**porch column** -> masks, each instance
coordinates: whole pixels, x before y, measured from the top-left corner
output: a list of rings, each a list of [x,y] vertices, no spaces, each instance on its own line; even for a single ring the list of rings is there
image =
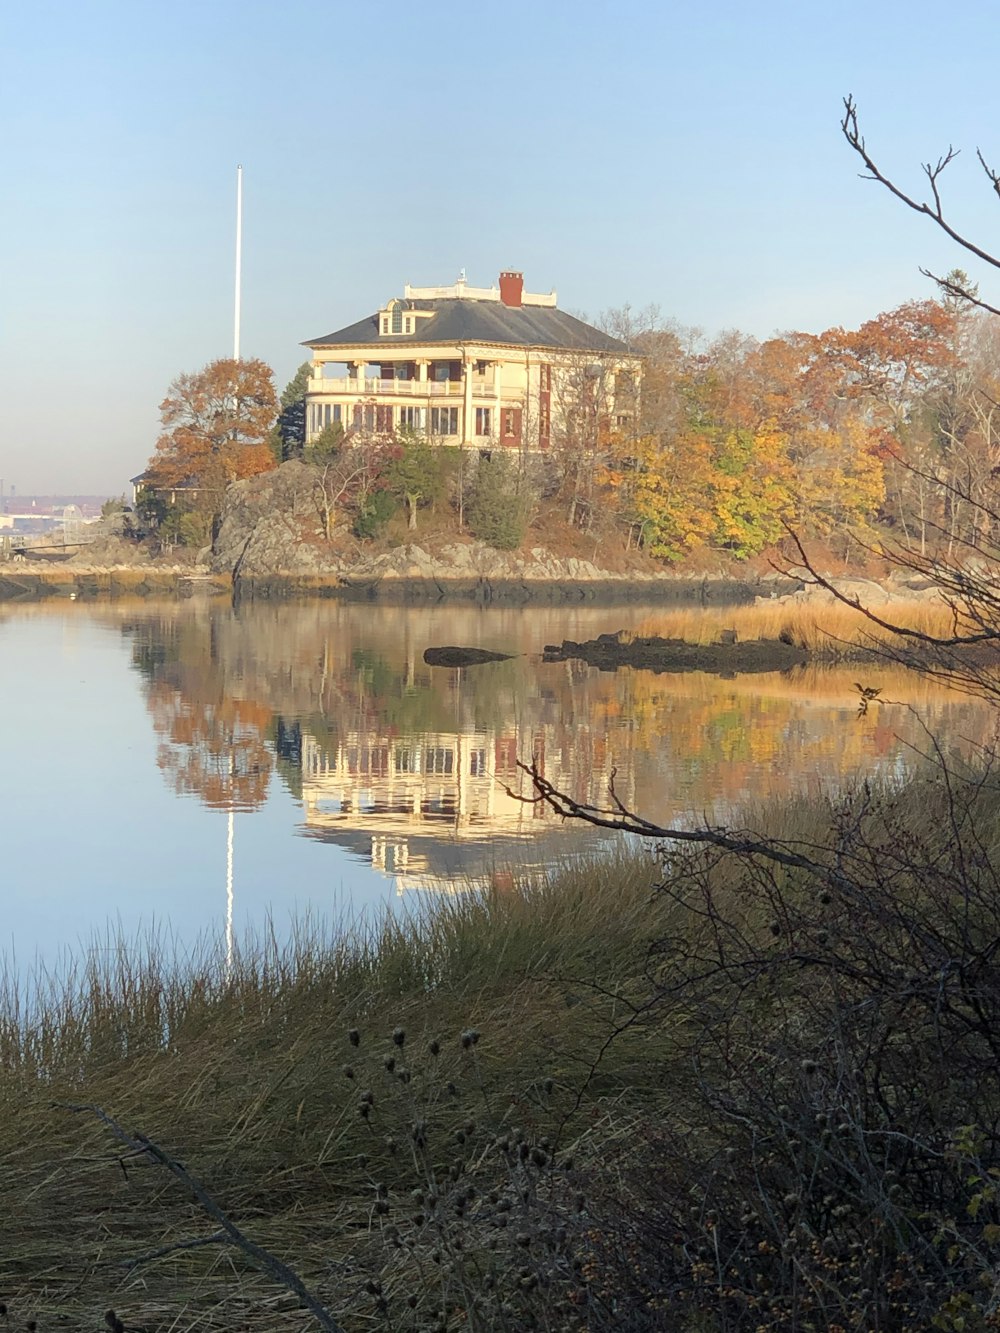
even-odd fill
[[[474,427],[472,401],[472,376],[474,363],[467,352],[463,359],[464,391],[462,441],[463,445],[472,445],[474,436]]]

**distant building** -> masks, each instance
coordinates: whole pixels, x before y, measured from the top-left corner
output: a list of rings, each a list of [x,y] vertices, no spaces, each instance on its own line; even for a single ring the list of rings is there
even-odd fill
[[[557,308],[556,294],[525,293],[521,272],[501,272],[498,286],[486,289],[467,286],[464,275],[451,287],[404,287],[403,293],[358,322],[303,344],[312,351],[312,370],[306,396],[306,442],[330,424],[373,435],[410,430],[437,443],[544,450],[559,442],[596,441],[604,430],[629,428],[637,411],[642,361],[626,344]]]

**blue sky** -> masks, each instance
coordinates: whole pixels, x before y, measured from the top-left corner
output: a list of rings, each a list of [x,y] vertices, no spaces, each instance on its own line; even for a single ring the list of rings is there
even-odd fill
[[[711,333],[734,327],[764,337],[777,330],[851,325],[912,297],[933,294],[918,267],[946,270],[963,259],[932,227],[862,180],[837,125],[844,93],[856,95],[870,148],[908,186],[920,188],[920,163],[953,143],[964,150],[944,182],[956,221],[988,243],[998,231],[998,206],[974,161],[976,146],[1000,165],[1000,86],[994,62],[1000,19],[990,4],[875,1],[862,8],[772,1],[686,3],[514,0],[491,8],[441,0],[363,5],[217,0],[49,2],[8,8],[0,30],[0,152],[5,198],[0,214],[0,477],[23,493],[58,491],[121,493],[156,442],[158,405],[174,375],[231,354],[235,164],[245,164],[243,351],[272,363],[280,390],[305,355],[298,344],[369,313],[408,282],[451,282],[463,266],[471,283],[489,285],[503,266],[523,269],[529,290],[558,290],[562,307],[594,317],[609,306],[659,304],[664,316]],[[1000,279],[975,272],[996,299]]]

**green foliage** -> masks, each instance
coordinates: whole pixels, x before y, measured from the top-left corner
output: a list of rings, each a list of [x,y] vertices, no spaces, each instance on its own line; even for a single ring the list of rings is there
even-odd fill
[[[186,508],[180,505],[167,506],[167,511],[158,526],[158,533],[162,543],[192,548],[200,548],[208,543],[211,530],[211,516],[203,512]]]
[[[391,494],[403,500],[408,508],[410,529],[415,528],[417,509],[434,503],[441,495],[445,486],[447,457],[441,449],[430,445],[421,439],[404,436],[401,451],[390,463],[383,478],[383,486]]]
[[[126,509],[126,502],[124,496],[112,497],[104,501],[101,507],[101,518],[105,519],[119,515],[124,513]]]
[[[305,448],[303,456],[306,462],[318,466],[323,466],[333,460],[343,446],[345,433],[343,427],[340,423],[332,423],[323,428]]]
[[[280,408],[277,421],[269,438],[269,443],[279,462],[300,454],[305,442],[305,400],[311,369],[310,362],[304,362],[282,392],[279,401]]]
[[[359,506],[353,527],[354,534],[361,539],[368,540],[377,536],[396,512],[398,502],[389,492],[381,489],[373,492],[363,500]]]
[[[284,437],[281,430],[280,426],[277,422],[269,431],[267,439],[267,445],[278,464],[286,459],[286,453]]]
[[[305,397],[311,372],[311,364],[307,361],[300,365],[294,377],[285,387],[280,396],[279,402],[282,409],[286,409],[296,403],[302,402]]]
[[[171,504],[163,494],[145,489],[140,494],[136,503],[136,512],[140,525],[147,535],[154,534],[163,545],[197,548],[208,544],[211,528],[211,515],[182,498]]]
[[[526,534],[531,514],[531,501],[525,490],[525,484],[514,460],[504,453],[495,450],[490,457],[481,459],[474,478],[472,495],[467,510],[468,527],[475,537],[501,550],[514,550],[520,546]]]
[[[166,515],[170,506],[166,499],[155,491],[144,489],[138,495],[136,503],[136,512],[142,522],[149,527],[156,527]]]

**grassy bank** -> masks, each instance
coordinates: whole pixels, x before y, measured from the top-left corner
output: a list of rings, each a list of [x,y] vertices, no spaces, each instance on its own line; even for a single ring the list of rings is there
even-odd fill
[[[548,1190],[569,1191],[569,1176],[550,1159],[593,1135],[594,1110],[635,1084],[637,1052],[625,1040],[577,1108],[578,1093],[628,990],[655,922],[649,858],[624,858],[565,870],[553,883],[483,900],[459,896],[425,917],[331,940],[304,932],[289,949],[272,944],[242,952],[230,971],[218,956],[178,965],[151,947],[102,950],[73,976],[37,986],[19,1009],[9,990],[0,1036],[0,1182],[7,1207],[0,1228],[0,1292],[10,1308],[50,1328],[58,1315],[97,1329],[103,1308],[114,1305],[130,1327],[302,1328],[297,1304],[228,1248],[181,1250],[128,1272],[122,1263],[171,1243],[213,1233],[183,1189],[145,1161],[119,1163],[122,1149],[94,1117],[58,1109],[53,1103],[93,1103],[176,1154],[256,1241],[296,1267],[349,1329],[379,1326],[367,1281],[380,1280],[415,1328],[435,1328],[442,1304],[465,1300],[457,1273],[444,1284],[433,1254],[452,1244],[431,1214],[420,1224],[415,1189],[449,1198],[451,1229],[462,1221],[453,1211],[469,1180],[539,1190],[529,1201],[510,1195],[510,1260],[497,1259],[517,1292],[524,1251],[513,1236],[549,1224]],[[498,1163],[491,1146],[497,1132],[522,1136],[550,1161]],[[397,1250],[393,1225],[408,1233],[414,1249]],[[392,1212],[373,1212],[383,1191]]]
[[[662,861],[637,853],[577,864],[509,892],[448,900],[422,918],[331,938],[304,931],[295,942],[186,962],[120,944],[19,1003],[9,985],[0,1023],[0,1293],[17,1318],[95,1330],[110,1305],[129,1328],[252,1330],[317,1327],[281,1281],[260,1273],[244,1249],[218,1240],[218,1221],[147,1152],[128,1154],[92,1110],[66,1110],[66,1103],[99,1107],[183,1166],[251,1240],[296,1270],[334,1325],[346,1330],[579,1329],[714,1333],[788,1329],[982,1330],[996,1326],[1000,1207],[1000,977],[994,961],[1000,930],[1000,799],[989,778],[929,772],[902,792],[862,790],[836,806],[802,800],[756,814],[728,846],[673,847]]]

